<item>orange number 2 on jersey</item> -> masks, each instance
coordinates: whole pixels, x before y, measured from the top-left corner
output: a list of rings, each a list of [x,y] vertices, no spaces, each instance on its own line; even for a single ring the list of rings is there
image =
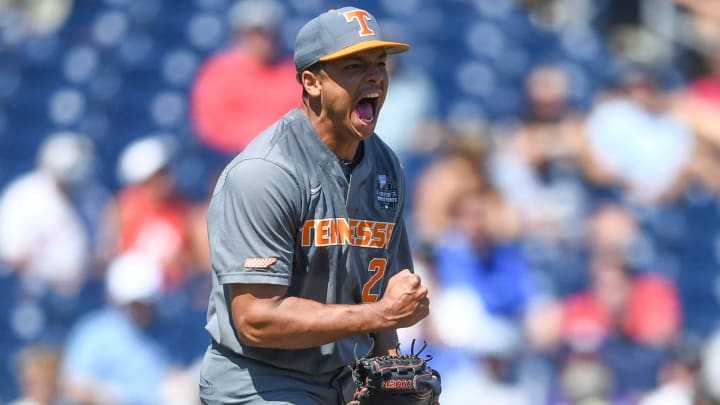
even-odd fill
[[[363,287],[362,294],[363,302],[369,303],[370,302],[376,302],[378,299],[378,294],[370,292],[377,282],[381,280],[384,275],[386,268],[387,260],[383,258],[376,258],[371,260],[368,267],[368,271],[374,272],[373,276],[367,281]]]

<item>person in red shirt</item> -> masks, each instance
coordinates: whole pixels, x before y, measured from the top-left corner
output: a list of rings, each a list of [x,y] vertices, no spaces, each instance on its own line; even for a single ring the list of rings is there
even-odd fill
[[[611,335],[620,332],[638,343],[656,347],[661,347],[670,343],[679,333],[682,315],[677,289],[672,282],[659,274],[647,273],[633,273],[622,263],[612,258],[604,257],[595,259],[591,266],[591,286],[586,290],[566,298],[563,303],[563,322],[562,333],[571,345],[579,345],[587,347],[595,347]]]
[[[639,225],[632,211],[618,203],[605,203],[592,214],[589,226],[589,284],[584,290],[565,298],[562,304],[563,313],[562,330],[563,339],[572,346],[579,345],[586,349],[594,349],[612,336],[622,335],[639,344],[654,347],[665,347],[677,337],[682,325],[682,308],[678,290],[672,279],[650,269],[631,265],[627,254],[633,251],[640,236]]]
[[[141,138],[128,144],[121,153],[118,163],[118,173],[123,186],[117,194],[115,208],[111,218],[111,224],[117,236],[116,249],[118,254],[132,252],[139,253],[161,264],[163,271],[163,280],[165,289],[170,290],[177,287],[183,282],[185,257],[189,254],[189,203],[177,193],[173,177],[169,166],[174,155],[175,143],[171,136],[154,135]]]
[[[191,96],[191,116],[197,135],[202,143],[213,150],[232,155],[240,151],[260,132],[290,110],[298,106],[298,99],[301,93],[301,87],[295,79],[295,67],[291,59],[281,54],[278,38],[278,28],[284,17],[284,7],[273,0],[242,0],[231,9],[230,17],[233,36],[231,47],[215,54],[202,65],[193,85]]]

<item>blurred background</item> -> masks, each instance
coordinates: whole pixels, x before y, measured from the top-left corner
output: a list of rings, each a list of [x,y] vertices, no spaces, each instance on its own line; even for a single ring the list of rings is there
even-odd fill
[[[412,43],[412,50],[390,60],[391,86],[376,132],[396,150],[407,172],[409,189],[406,211],[417,270],[431,289],[432,315],[417,326],[399,331],[405,352],[426,342],[432,365],[443,374],[443,405],[654,405],[719,404],[720,396],[720,2],[708,0],[367,0],[354,4],[370,10],[380,21],[387,37]],[[197,365],[209,341],[203,328],[211,277],[204,218],[208,193],[221,169],[254,135],[301,101],[290,55],[299,26],[322,11],[351,3],[325,0],[0,0],[0,404],[197,404]]]

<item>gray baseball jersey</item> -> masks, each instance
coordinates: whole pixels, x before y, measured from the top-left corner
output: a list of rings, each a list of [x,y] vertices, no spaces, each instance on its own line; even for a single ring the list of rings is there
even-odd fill
[[[297,350],[266,349],[243,345],[236,336],[229,312],[228,288],[230,284],[270,284],[288,286],[288,294],[329,304],[358,304],[375,301],[381,297],[391,276],[404,268],[413,269],[403,214],[405,181],[403,172],[393,152],[375,135],[364,141],[364,155],[347,178],[338,158],[319,138],[302,111],[293,110],[260,135],[226,167],[217,182],[208,211],[208,225],[213,271],[213,290],[209,301],[207,329],[216,343],[231,352],[275,367],[313,374],[331,372],[354,361],[356,352],[360,357],[370,350],[370,336],[358,336],[312,348]]]

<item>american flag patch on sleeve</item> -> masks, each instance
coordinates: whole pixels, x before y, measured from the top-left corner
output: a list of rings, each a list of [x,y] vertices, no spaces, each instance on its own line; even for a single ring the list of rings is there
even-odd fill
[[[277,258],[246,258],[243,264],[243,268],[262,269],[266,269],[268,268],[277,262]]]

